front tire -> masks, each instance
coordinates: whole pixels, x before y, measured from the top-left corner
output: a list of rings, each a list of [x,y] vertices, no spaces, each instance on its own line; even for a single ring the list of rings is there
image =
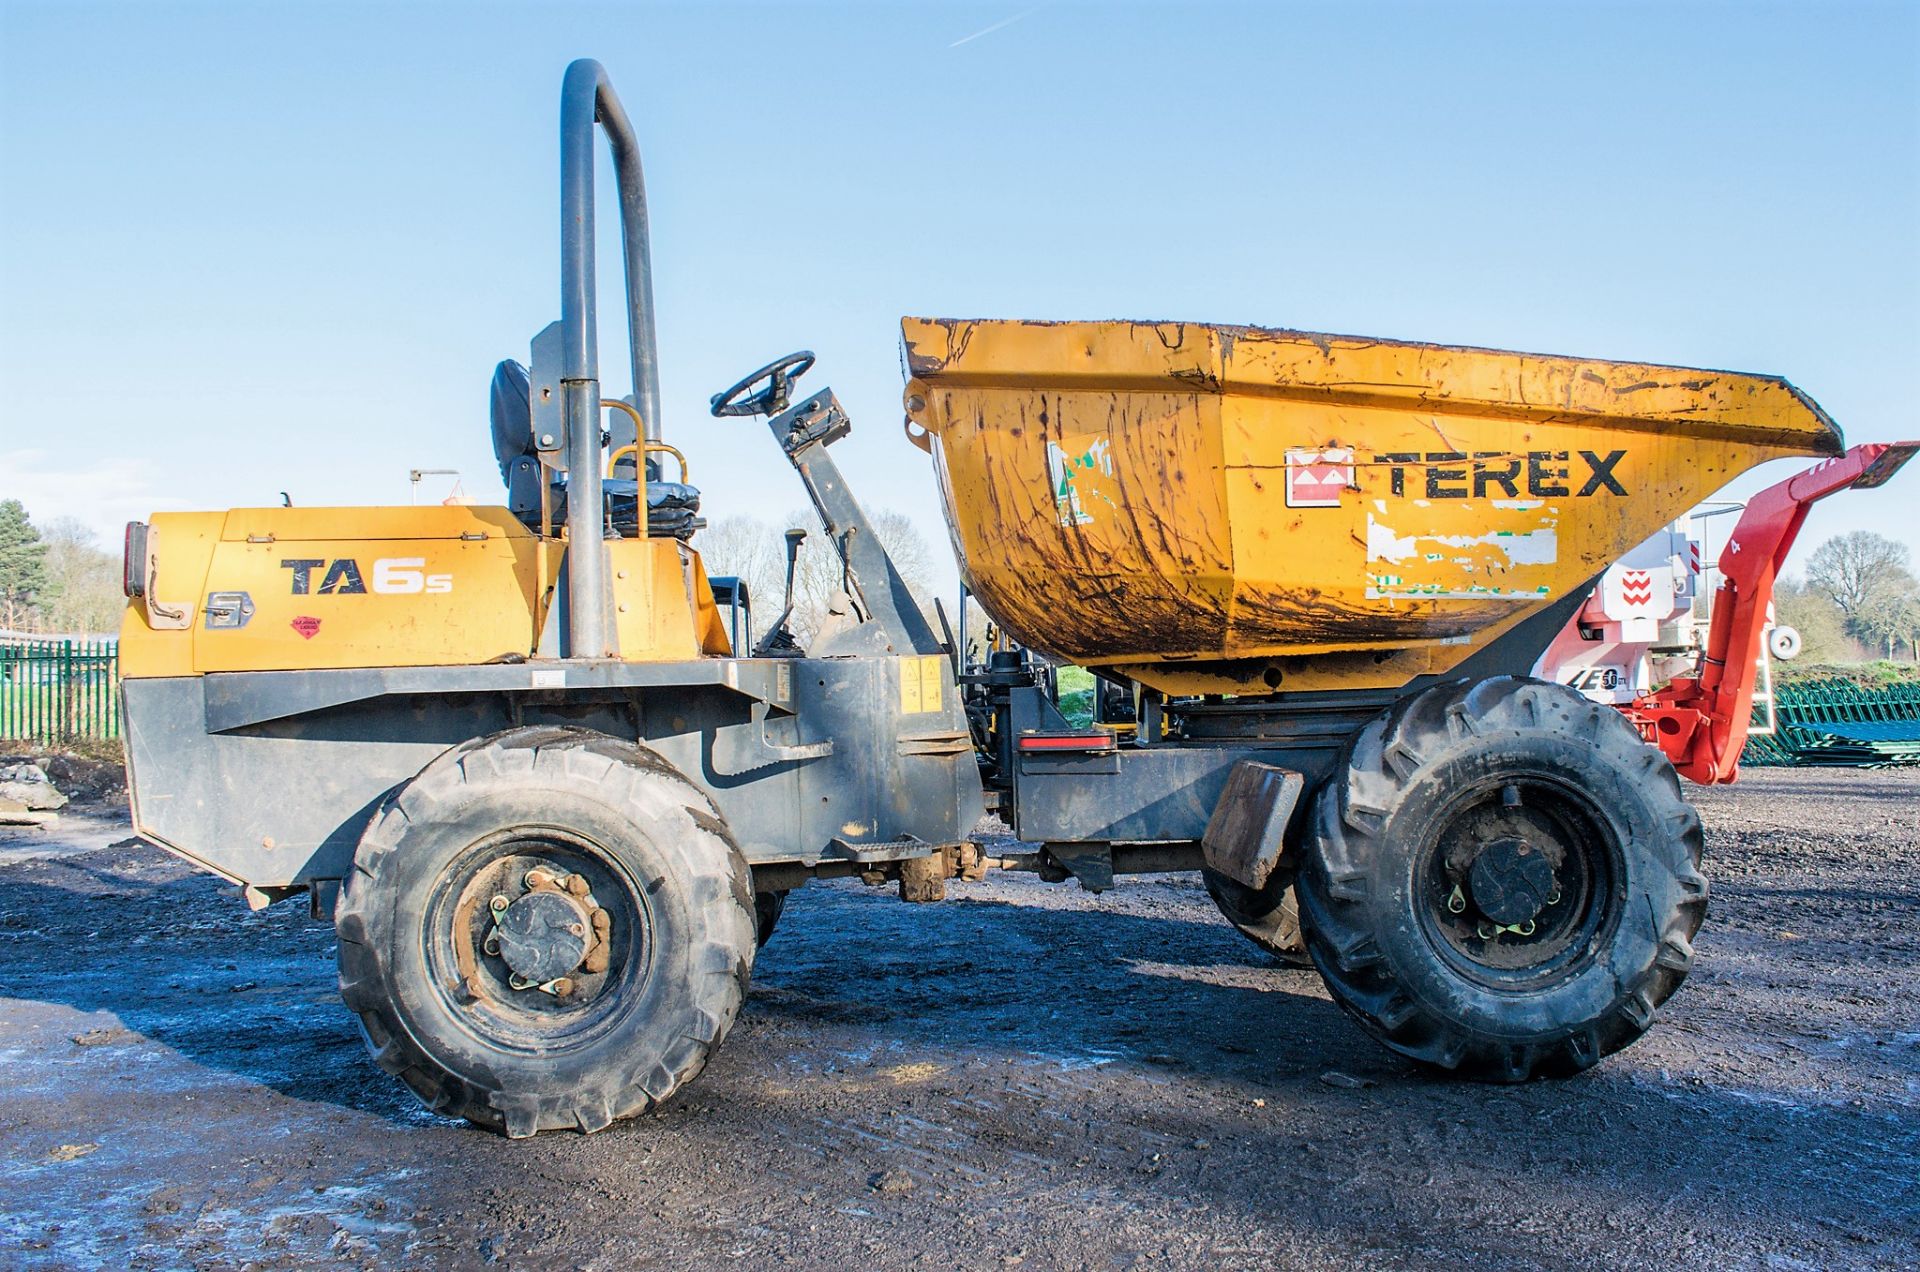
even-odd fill
[[[1408,698],[1364,727],[1348,746],[1346,770],[1318,795],[1298,886],[1309,950],[1334,999],[1370,1033],[1400,1054],[1463,1076],[1502,1081],[1578,1072],[1637,1039],[1685,977],[1707,900],[1700,819],[1683,798],[1672,765],[1615,710],[1595,705],[1562,685],[1511,677],[1438,686]]]
[[[738,1014],[757,944],[749,870],[709,799],[655,754],[629,742],[578,728],[527,727],[470,742],[443,755],[390,796],[362,836],[336,912],[340,989],[380,1067],[405,1081],[431,1108],[516,1138],[567,1126],[589,1133],[659,1104],[696,1075]]]

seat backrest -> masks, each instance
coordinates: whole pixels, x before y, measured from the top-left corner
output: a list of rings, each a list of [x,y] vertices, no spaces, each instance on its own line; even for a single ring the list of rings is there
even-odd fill
[[[516,461],[535,454],[530,398],[530,381],[528,369],[515,360],[502,360],[494,371],[490,387],[490,419],[492,443],[503,481],[511,484]]]

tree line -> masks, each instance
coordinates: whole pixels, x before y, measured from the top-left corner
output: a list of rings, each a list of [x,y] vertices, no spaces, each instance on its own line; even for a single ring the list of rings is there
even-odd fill
[[[36,527],[19,499],[0,500],[0,629],[51,634],[104,634],[117,632],[124,603],[119,557],[101,548],[95,535],[84,524],[69,518],[52,519],[44,528]]]
[[[1803,638],[1803,661],[1845,663],[1875,658],[1920,660],[1920,589],[1906,545],[1869,531],[1854,531],[1825,540],[1808,558],[1803,579],[1783,581],[1776,591],[1777,621],[1795,627]]]

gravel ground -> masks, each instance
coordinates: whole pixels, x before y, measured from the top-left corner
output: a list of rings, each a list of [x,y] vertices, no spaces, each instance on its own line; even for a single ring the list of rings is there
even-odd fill
[[[427,1114],[369,1063],[335,993],[332,932],[292,904],[248,914],[228,889],[133,841],[119,816],[67,816],[55,830],[0,835],[0,1267],[93,1267],[928,1268],[1539,1267],[1914,1267],[1920,1261],[1920,773],[1758,770],[1734,788],[1695,792],[1706,818],[1714,898],[1693,976],[1645,1040],[1581,1078],[1509,1089],[1428,1079],[1366,1040],[1330,1005],[1313,973],[1276,968],[1218,919],[1195,880],[1129,880],[1102,897],[1016,875],[960,888],[947,906],[910,907],[847,883],[798,892],[758,966],[748,1010],[703,1077],[665,1111],[588,1138],[564,1133],[509,1143]]]

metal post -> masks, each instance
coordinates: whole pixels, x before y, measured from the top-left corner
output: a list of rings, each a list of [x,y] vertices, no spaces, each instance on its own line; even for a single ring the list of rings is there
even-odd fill
[[[74,643],[70,639],[60,643],[60,683],[59,700],[53,742],[66,742],[76,735],[78,725],[77,710],[78,685]]]
[[[605,657],[616,653],[607,588],[602,475],[600,469],[600,388],[598,379],[594,245],[594,124],[604,127],[612,152],[619,191],[627,291],[628,341],[636,404],[650,440],[659,440],[659,390],[646,201],[638,147],[630,123],[601,65],[589,58],[570,64],[563,83],[561,134],[562,174],[562,396],[568,432],[568,657]],[[646,516],[644,491],[640,492],[640,516]]]
[[[968,673],[970,648],[968,642],[968,605],[970,590],[963,578],[959,585],[959,594],[957,610],[958,620],[958,630],[956,634],[956,652],[955,665],[958,677]]]

